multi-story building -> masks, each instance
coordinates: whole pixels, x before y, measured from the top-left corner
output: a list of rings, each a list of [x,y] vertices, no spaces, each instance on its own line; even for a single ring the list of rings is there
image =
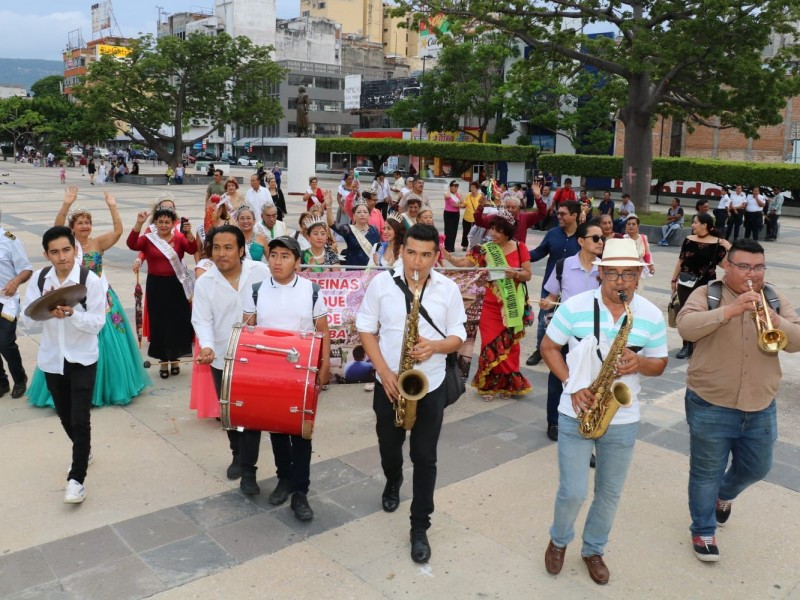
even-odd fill
[[[362,37],[369,41],[379,43],[383,43],[383,18],[384,8],[381,0],[300,0],[300,11],[301,17],[323,17],[342,24],[343,34],[354,34]]]
[[[131,41],[126,38],[107,36],[90,41],[84,45],[79,37],[78,43],[70,42],[62,54],[64,65],[64,87],[63,92],[69,99],[74,101],[74,87],[88,72],[89,66],[104,55],[109,54],[117,56],[124,56],[130,53],[129,46]]]
[[[27,92],[26,88],[20,85],[14,84],[0,84],[0,99],[4,99],[14,97],[27,97]]]

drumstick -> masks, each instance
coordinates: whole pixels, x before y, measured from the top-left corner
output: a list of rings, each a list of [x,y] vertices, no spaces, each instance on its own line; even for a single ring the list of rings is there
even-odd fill
[[[195,363],[195,359],[190,358],[188,359],[182,359],[174,361],[163,361],[164,364],[173,364],[171,365],[178,364],[191,364]],[[148,360],[147,360],[143,362],[144,368],[149,368],[155,364]]]

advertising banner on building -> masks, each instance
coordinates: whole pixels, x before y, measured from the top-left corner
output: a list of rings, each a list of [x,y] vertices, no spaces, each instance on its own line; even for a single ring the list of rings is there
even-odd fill
[[[357,110],[361,108],[361,77],[360,73],[355,75],[346,75],[345,78],[344,103],[344,110]]]

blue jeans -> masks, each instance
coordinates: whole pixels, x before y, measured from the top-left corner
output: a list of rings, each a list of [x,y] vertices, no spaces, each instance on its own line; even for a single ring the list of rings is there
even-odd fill
[[[690,469],[688,491],[692,535],[714,535],[716,528],[715,506],[717,498],[731,501],[750,485],[763,479],[771,469],[774,442],[777,438],[777,422],[776,405],[774,400],[767,408],[756,412],[748,412],[712,405],[687,388],[685,396],[685,407],[687,422],[690,429]],[[732,464],[726,470],[730,455]]]
[[[584,439],[578,431],[578,420],[559,413],[558,457],[559,461],[559,486],[555,500],[554,519],[550,531],[551,540],[558,547],[565,547],[573,540],[575,519],[588,493],[590,462],[592,451],[596,453],[596,466],[594,495],[583,530],[582,556],[603,555],[631,460],[638,429],[638,423],[609,426],[606,434],[598,440]]]

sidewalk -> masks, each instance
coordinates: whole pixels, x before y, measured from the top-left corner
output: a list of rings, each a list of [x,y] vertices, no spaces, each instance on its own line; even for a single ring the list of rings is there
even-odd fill
[[[722,558],[719,564],[699,563],[691,551],[687,502],[688,436],[682,410],[686,362],[672,359],[663,377],[644,380],[639,440],[606,555],[612,581],[599,587],[588,578],[577,540],[568,549],[563,573],[553,578],[542,565],[557,483],[556,446],[545,436],[546,367],[523,368],[535,391],[522,400],[485,402],[471,390],[447,411],[439,447],[437,506],[429,536],[434,554],[425,567],[410,561],[408,537],[411,477],[408,469],[398,512],[386,514],[379,505],[383,487],[370,396],[359,385],[333,386],[322,395],[315,431],[310,500],[316,515],[310,524],[297,523],[287,506],[273,508],[265,500],[275,481],[267,435],[261,450],[261,495],[246,499],[224,475],[229,459],[227,441],[216,420],[198,420],[188,408],[190,372],[160,381],[127,406],[92,410],[94,462],[89,471],[86,502],[76,506],[62,503],[69,454],[67,441],[53,410],[29,408],[25,400],[0,399],[0,452],[5,457],[3,502],[0,514],[0,598],[216,599],[233,597],[342,599],[589,598],[800,598],[800,461],[800,356],[783,354],[784,380],[778,396],[779,435],[773,468],[766,482],[756,484],[735,501],[730,522],[717,534]],[[44,264],[39,236],[51,224],[63,197],[57,170],[0,162],[0,182],[3,225],[23,241],[36,269]],[[68,170],[68,183],[82,180],[78,204],[92,210],[96,233],[111,228],[103,191],[116,196],[128,235],[137,211],[149,207],[163,188],[113,184],[92,187]],[[782,222],[781,241],[767,245],[768,278],[800,306],[796,254],[800,223],[789,219]],[[106,254],[107,275],[129,312],[133,307],[132,253],[121,241]],[[646,282],[645,295],[664,309],[669,298],[669,280],[678,249],[653,247],[657,274]],[[200,222],[204,189],[198,186],[170,186],[181,214]],[[37,331],[25,337],[20,326],[19,342],[30,377],[35,363]],[[425,186],[439,219],[444,190]],[[535,264],[531,295],[535,297],[541,284],[543,264]],[[300,201],[288,199],[291,226],[300,212]],[[523,341],[523,358],[534,348],[535,329]],[[680,344],[676,331],[669,330],[672,357]],[[543,234],[531,231],[528,241],[532,248]],[[580,533],[586,509],[575,524]]]

